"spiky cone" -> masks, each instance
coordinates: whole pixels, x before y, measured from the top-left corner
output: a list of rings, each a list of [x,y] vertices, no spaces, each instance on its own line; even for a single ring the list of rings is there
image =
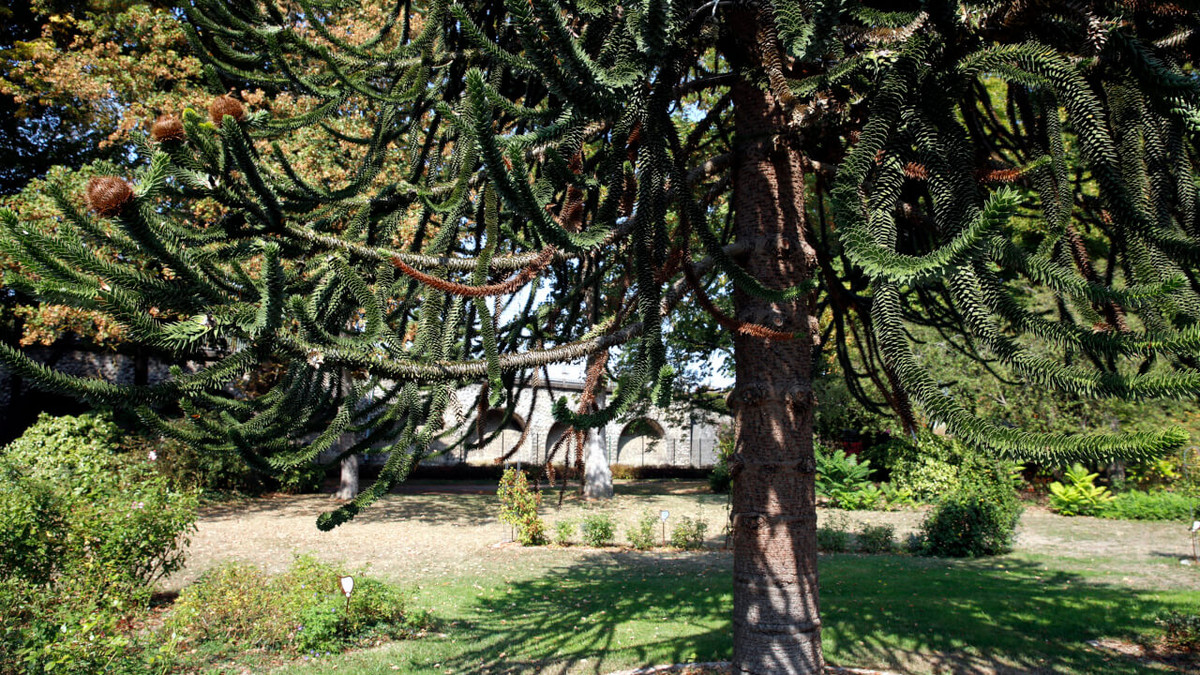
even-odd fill
[[[209,107],[210,120],[214,123],[220,125],[225,115],[233,117],[237,121],[241,121],[246,117],[245,107],[241,102],[229,95],[225,94],[215,98]]]
[[[90,179],[86,189],[86,199],[88,207],[98,215],[106,217],[116,216],[132,201],[134,194],[132,186],[124,179],[113,176],[98,176]]]
[[[153,140],[157,142],[182,141],[186,139],[186,134],[183,124],[177,117],[170,115],[160,115],[153,124],[150,133]]]

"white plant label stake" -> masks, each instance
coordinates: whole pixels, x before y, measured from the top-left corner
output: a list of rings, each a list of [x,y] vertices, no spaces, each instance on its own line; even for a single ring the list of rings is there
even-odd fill
[[[354,580],[352,576],[344,576],[339,578],[339,584],[342,592],[346,599],[346,612],[348,613],[351,595],[353,591],[354,584]]]

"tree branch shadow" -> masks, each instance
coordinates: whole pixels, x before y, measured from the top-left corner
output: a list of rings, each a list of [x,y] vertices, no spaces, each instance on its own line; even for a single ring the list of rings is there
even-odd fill
[[[1095,583],[1075,574],[1048,571],[1034,563],[1006,558],[983,562],[935,560],[897,556],[821,556],[824,645],[831,663],[918,673],[993,674],[1142,673],[1159,666],[1091,647],[1087,641],[1102,637],[1133,637],[1153,630],[1154,615],[1181,603],[1165,602],[1155,593]],[[536,578],[512,582],[480,595],[468,608],[466,618],[451,629],[464,647],[442,664],[456,672],[505,673],[606,673],[617,669],[665,663],[724,660],[731,656],[731,590],[729,555],[712,551],[670,561],[657,554],[594,553]]]

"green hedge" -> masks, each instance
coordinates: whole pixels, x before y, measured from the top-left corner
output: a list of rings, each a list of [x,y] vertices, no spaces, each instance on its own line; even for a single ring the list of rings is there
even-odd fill
[[[1102,517],[1114,519],[1172,521],[1189,521],[1194,517],[1195,511],[1200,504],[1200,498],[1182,493],[1162,491],[1143,492],[1137,491],[1121,492],[1111,501],[1106,504],[1100,513]]]

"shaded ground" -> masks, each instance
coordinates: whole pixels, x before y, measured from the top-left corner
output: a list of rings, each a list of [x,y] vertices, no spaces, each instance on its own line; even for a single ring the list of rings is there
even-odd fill
[[[498,521],[494,485],[487,495],[488,486],[415,485],[403,488],[405,493],[387,495],[352,521],[329,532],[321,532],[314,525],[319,514],[339,504],[328,495],[284,495],[224,502],[204,507],[190,547],[187,567],[166,581],[165,590],[177,590],[214,565],[229,560],[252,562],[272,571],[284,570],[295,554],[311,554],[331,561],[343,561],[353,567],[370,565],[373,574],[398,581],[414,581],[470,572],[503,573],[510,569],[542,568],[575,560],[590,550],[577,545],[569,548],[525,548],[502,544],[511,538],[511,529]],[[618,524],[617,543],[625,543],[625,529],[642,511],[668,509],[675,518],[682,516],[701,517],[709,523],[709,545],[718,548],[724,541],[722,530],[727,519],[726,497],[707,493],[698,482],[648,484],[618,485],[618,495],[608,506],[591,507],[569,494],[559,508],[557,492],[545,492],[543,514],[549,524],[561,518],[578,519],[592,507],[609,511]],[[664,561],[694,559],[683,554],[663,553]],[[724,556],[717,554],[699,564],[720,564]],[[669,494],[646,495],[652,490]]]
[[[391,494],[347,524],[327,533],[316,530],[317,515],[338,505],[327,495],[276,496],[260,499],[231,501],[204,507],[191,545],[186,569],[167,580],[166,590],[180,589],[206,569],[225,560],[253,562],[273,571],[283,570],[295,554],[309,553],[328,560],[343,561],[353,567],[370,565],[374,574],[398,581],[417,581],[467,573],[500,573],[569,564],[595,552],[583,547],[529,549],[501,544],[511,538],[511,530],[496,519],[497,506],[495,494],[480,494],[491,486],[416,485],[403,488],[407,494]],[[1200,590],[1200,567],[1182,567],[1178,560],[1191,555],[1190,535],[1183,524],[1059,517],[1040,508],[1030,508],[1022,516],[1016,556],[1055,569],[1086,572],[1113,584],[1136,588]],[[644,511],[670,510],[668,528],[680,516],[702,517],[709,525],[709,547],[716,549],[724,543],[723,529],[727,520],[727,497],[708,493],[702,483],[693,481],[619,483],[615,500],[602,508],[610,512],[618,523],[617,543],[625,543],[625,529]],[[900,541],[916,530],[924,514],[918,511],[878,512],[820,510],[820,520],[844,519],[852,531],[864,524],[893,523]],[[728,566],[729,553],[715,551],[705,557],[661,551],[634,557],[654,564]],[[589,507],[570,494],[559,508],[556,492],[547,492],[542,513],[549,524],[561,518],[579,519]]]

